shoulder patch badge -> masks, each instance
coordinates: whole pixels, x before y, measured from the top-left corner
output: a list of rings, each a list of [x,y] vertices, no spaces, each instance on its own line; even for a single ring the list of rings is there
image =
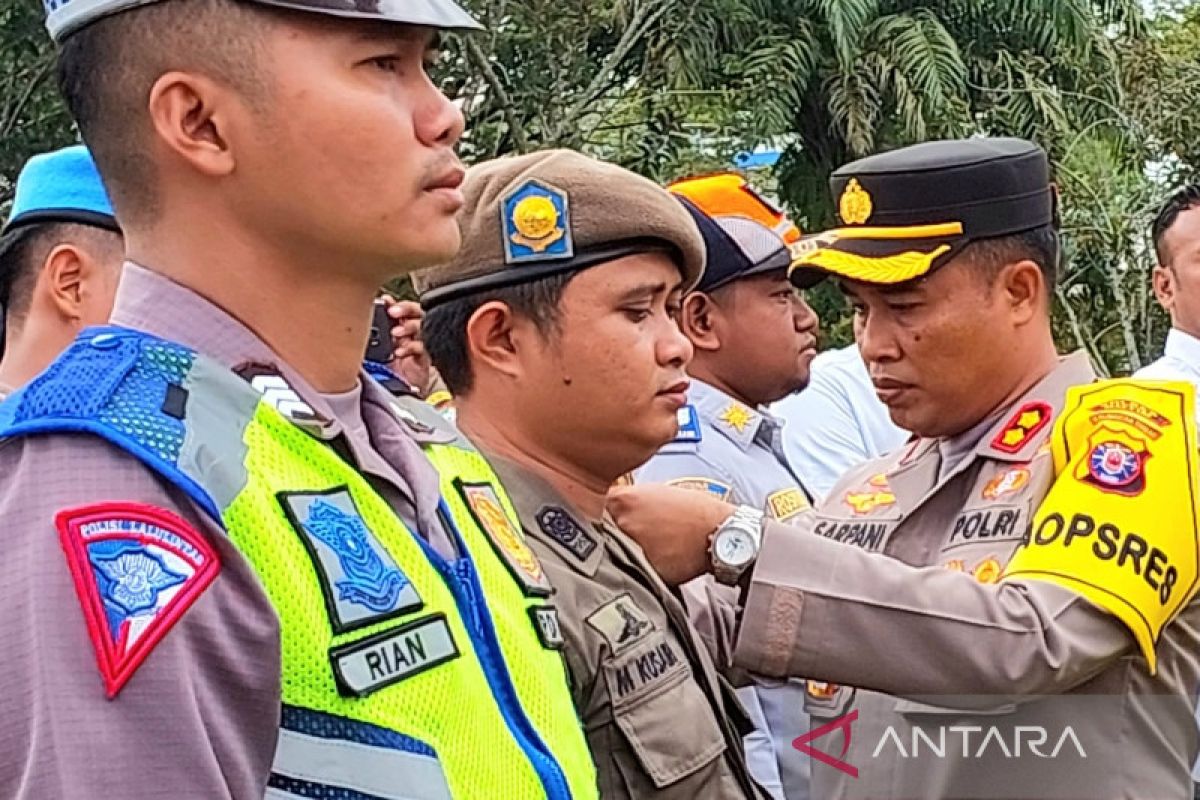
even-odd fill
[[[867,515],[880,508],[890,507],[896,503],[896,497],[892,491],[886,475],[880,474],[871,478],[862,490],[848,492],[844,498],[845,503],[852,509],[855,515]]]
[[[55,521],[89,631],[108,699],[115,697],[156,646],[220,572],[218,554],[200,531],[173,513],[148,505],[128,503],[102,503],[59,512]]]
[[[702,439],[702,430],[698,413],[694,406],[686,405],[677,412],[678,430],[674,442],[681,443],[699,443]]]
[[[992,448],[998,451],[1010,454],[1018,453],[1031,439],[1051,422],[1053,415],[1053,409],[1049,404],[1041,401],[1034,401],[1025,404],[1015,413],[1003,429],[992,441]]]
[[[723,501],[728,499],[732,493],[732,488],[727,484],[706,478],[698,477],[685,477],[669,481],[667,485],[678,488],[705,492]]]
[[[455,481],[477,524],[482,528],[499,556],[505,563],[526,594],[530,596],[547,597],[552,593],[552,588],[537,557],[525,541],[524,537],[505,511],[494,486],[488,483],[469,483]]]
[[[337,634],[386,620],[422,607],[423,601],[410,581],[364,522],[348,489],[344,487],[324,492],[281,492],[276,496],[309,554],[320,581],[332,627]]]
[[[502,228],[504,236],[505,262],[510,265],[523,263],[571,258],[574,254],[568,196],[566,192],[536,179],[529,179],[507,195],[501,200]]]
[[[776,491],[767,497],[767,510],[771,517],[780,522],[785,522],[811,506],[805,493],[797,487]]]
[[[605,604],[586,618],[587,624],[602,635],[609,645],[614,655],[621,652],[655,630],[654,624],[645,613],[632,599],[628,594],[623,594]]]
[[[543,533],[566,548],[581,561],[586,561],[599,545],[595,538],[566,511],[558,507],[549,506],[541,508],[536,516],[538,524]]]

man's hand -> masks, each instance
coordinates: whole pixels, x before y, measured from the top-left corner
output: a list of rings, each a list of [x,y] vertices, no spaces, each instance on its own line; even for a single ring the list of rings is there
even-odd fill
[[[418,391],[422,397],[427,396],[432,380],[432,365],[421,338],[421,325],[424,314],[419,304],[411,301],[399,301],[387,295],[380,298],[386,307],[393,324],[391,333],[394,349],[390,368]]]
[[[668,585],[679,585],[707,572],[710,568],[709,537],[735,511],[733,506],[706,493],[656,484],[640,484],[628,487],[615,487],[609,492],[607,508],[619,528],[641,545],[648,559]]]

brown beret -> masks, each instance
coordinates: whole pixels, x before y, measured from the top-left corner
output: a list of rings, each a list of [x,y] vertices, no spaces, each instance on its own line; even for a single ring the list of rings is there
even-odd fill
[[[567,271],[576,271],[637,253],[665,250],[673,255],[684,276],[685,290],[693,287],[702,276],[705,260],[705,243],[693,219],[680,202],[657,184],[632,172],[569,150],[549,150],[526,155],[496,159],[469,168],[463,188],[466,201],[459,220],[464,245],[451,262],[413,274],[413,284],[426,308],[477,291],[526,282]]]

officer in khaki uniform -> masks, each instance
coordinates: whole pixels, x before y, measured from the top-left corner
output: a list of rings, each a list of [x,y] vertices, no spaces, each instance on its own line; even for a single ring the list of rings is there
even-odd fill
[[[704,242],[687,212],[665,190],[632,173],[570,151],[556,150],[487,162],[467,171],[462,251],[450,264],[417,274],[414,282],[426,312],[423,335],[434,363],[454,396],[458,423],[500,474],[530,543],[556,591],[535,614],[546,644],[562,648],[570,670],[573,696],[597,766],[601,797],[610,798],[759,798],[746,767],[740,737],[751,728],[730,686],[721,678],[681,604],[660,581],[638,547],[603,514],[607,488],[676,434],[678,412],[686,401],[686,367],[692,349],[673,321],[683,292],[697,282],[704,265]]]
[[[838,274],[863,326],[860,344],[877,390],[897,423],[917,434],[901,451],[857,468],[797,524],[816,535],[799,536],[744,509],[641,487],[616,493],[609,508],[670,581],[687,579],[709,559],[715,575],[747,585],[735,650],[736,662],[759,673],[810,676],[807,707],[817,727],[796,745],[813,756],[813,796],[840,798],[1178,798],[1190,796],[1189,768],[1198,746],[1191,708],[1200,680],[1200,610],[1196,605],[1196,436],[1190,386],[1113,380],[1097,383],[1083,354],[1057,359],[1047,321],[1057,243],[1047,161],[1039,147],[1016,140],[978,139],[920,145],[849,164],[831,179],[844,227],[813,237],[799,267]]]
[[[787,522],[812,505],[808,493],[783,452],[783,423],[766,410],[767,405],[806,386],[817,343],[818,317],[787,280],[792,258],[789,245],[799,240],[800,232],[784,214],[759,196],[740,175],[724,173],[681,180],[667,187],[691,213],[705,240],[707,259],[703,279],[685,299],[679,324],[695,348],[688,405],[680,414],[680,434],[634,474],[638,482],[657,482],[707,492],[730,502],[761,508],[770,518]],[[793,740],[810,729],[808,716],[802,712],[804,682],[757,678],[737,690],[757,729],[746,740],[747,759],[753,776],[776,798],[807,799],[810,759],[790,746]],[[713,628],[724,617],[714,609],[737,601],[737,591],[705,576],[680,588],[696,628],[717,648],[730,636]]]

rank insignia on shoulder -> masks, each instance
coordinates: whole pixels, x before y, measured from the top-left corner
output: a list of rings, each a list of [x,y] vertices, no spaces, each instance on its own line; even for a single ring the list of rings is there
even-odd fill
[[[678,430],[674,443],[699,443],[702,439],[702,431],[699,416],[695,407],[691,405],[686,405],[677,412]]]
[[[342,633],[393,618],[421,607],[423,602],[415,587],[397,565],[392,556],[363,520],[347,487],[321,492],[282,492],[276,495],[286,515],[299,536],[312,561],[320,582],[332,628],[335,633]]]
[[[896,497],[892,491],[886,475],[880,474],[871,478],[862,490],[847,492],[844,498],[845,502],[853,511],[855,515],[867,515],[878,509],[893,506],[896,502]]]
[[[530,596],[547,597],[553,592],[539,560],[524,539],[523,535],[505,511],[494,486],[488,483],[467,483],[456,480],[456,485],[476,522],[483,530],[499,556],[505,563],[526,594]]]
[[[991,443],[992,448],[1003,453],[1016,454],[1053,420],[1053,408],[1046,402],[1034,401],[1025,404],[1018,410]]]
[[[727,484],[706,478],[698,477],[685,477],[669,481],[668,485],[673,487],[696,491],[701,491],[712,495],[718,499],[723,501],[728,499],[732,493],[732,488]]]
[[[586,623],[604,637],[614,654],[620,653],[656,629],[653,622],[628,594],[623,594],[602,606],[586,618]]]
[[[263,401],[274,408],[290,420],[297,423],[314,422],[321,423],[325,422],[308,403],[304,401],[282,375],[272,366],[262,364],[248,363],[235,367],[235,372],[261,394]]]
[[[596,539],[563,508],[548,506],[539,510],[536,516],[539,527],[544,534],[564,547],[580,561],[586,561],[599,545]]]
[[[776,491],[767,497],[767,511],[774,520],[785,522],[811,506],[803,490],[797,487]]]
[[[573,258],[574,253],[568,196],[566,192],[536,179],[529,179],[507,195],[501,200],[502,228],[504,235],[505,262],[510,265],[532,262]]]
[[[219,556],[203,534],[185,520],[164,509],[135,503],[102,503],[59,512],[55,523],[84,613],[108,699],[115,697],[160,641],[216,577],[219,571]]]

